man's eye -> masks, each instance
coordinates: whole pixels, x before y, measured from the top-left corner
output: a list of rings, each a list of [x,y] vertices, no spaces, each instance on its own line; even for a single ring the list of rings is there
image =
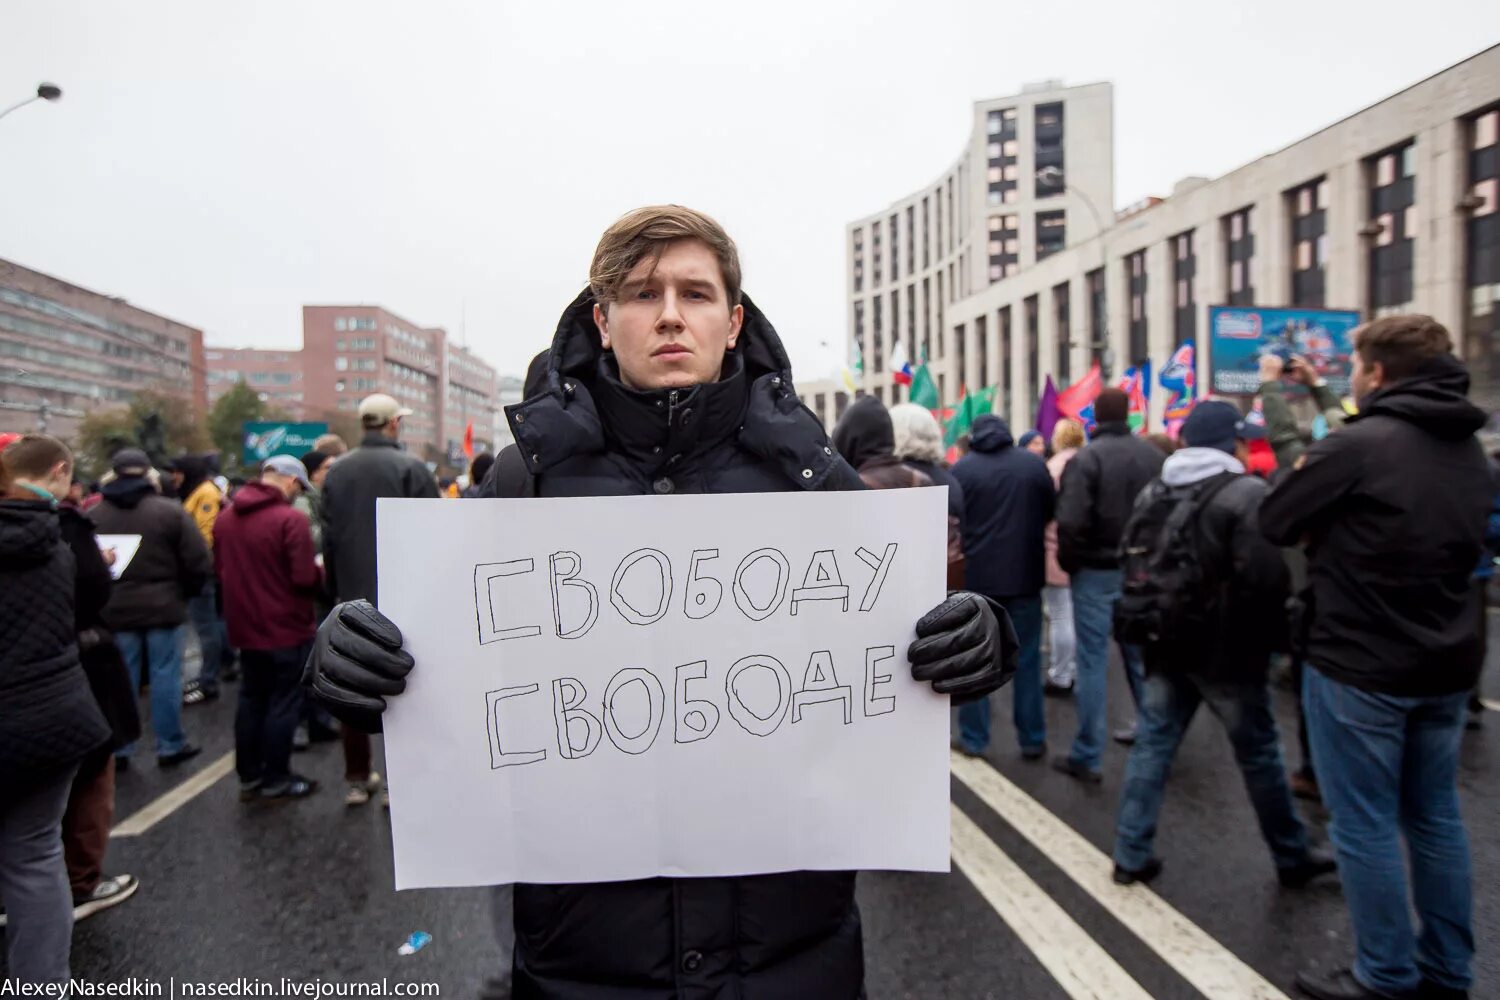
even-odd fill
[[[649,299],[655,297],[655,291],[644,289],[637,293],[637,299]]]
[[[694,299],[705,299],[706,295],[700,291],[693,290],[686,292],[686,297]]]

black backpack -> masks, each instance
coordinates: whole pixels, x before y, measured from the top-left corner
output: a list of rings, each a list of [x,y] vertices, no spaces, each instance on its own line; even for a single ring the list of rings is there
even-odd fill
[[[1184,487],[1170,487],[1158,479],[1147,486],[1138,498],[1124,532],[1119,553],[1122,570],[1121,596],[1114,610],[1114,635],[1122,642],[1143,646],[1200,641],[1215,624],[1219,587],[1210,568],[1204,565],[1196,527],[1198,515],[1218,492],[1238,477],[1233,473],[1226,472]]]

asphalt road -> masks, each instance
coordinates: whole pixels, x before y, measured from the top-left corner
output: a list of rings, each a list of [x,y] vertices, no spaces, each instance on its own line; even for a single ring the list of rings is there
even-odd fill
[[[955,871],[947,875],[872,872],[860,879],[869,995],[874,998],[1244,997],[1294,995],[1295,972],[1348,959],[1349,923],[1336,883],[1294,892],[1280,889],[1217,720],[1201,711],[1187,736],[1172,776],[1157,843],[1167,869],[1151,890],[1110,886],[1107,861],[1126,748],[1110,745],[1102,787],[1086,787],[1018,755],[1009,723],[1009,692],[997,695],[995,740],[985,762],[954,760]],[[226,981],[237,977],[438,983],[444,997],[473,997],[499,963],[487,890],[393,891],[390,827],[378,804],[352,809],[343,805],[339,745],[322,744],[295,759],[299,770],[324,782],[318,794],[302,802],[247,807],[238,802],[232,771],[213,781],[142,834],[113,838],[107,869],[140,877],[137,896],[76,926],[73,973],[88,980]],[[1475,997],[1500,997],[1500,794],[1500,713],[1489,713],[1487,729],[1465,736],[1460,784],[1474,862],[1478,956]],[[184,710],[189,734],[206,752],[179,770],[159,770],[147,751],[118,782],[116,824],[232,758],[233,684],[222,700]],[[1066,748],[1074,723],[1071,702],[1048,700],[1049,741],[1054,752]],[[1284,745],[1296,755],[1292,697],[1282,690],[1276,695]],[[430,944],[412,956],[398,955],[398,946],[419,929],[433,936]],[[1319,840],[1325,838],[1326,813],[1300,803]],[[1110,697],[1116,723],[1130,716],[1121,682]],[[1487,697],[1500,699],[1498,655],[1486,675]]]

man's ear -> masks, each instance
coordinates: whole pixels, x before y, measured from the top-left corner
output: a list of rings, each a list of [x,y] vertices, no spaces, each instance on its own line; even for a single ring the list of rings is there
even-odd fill
[[[1383,362],[1373,362],[1368,365],[1369,377],[1369,382],[1373,390],[1377,389],[1385,385],[1387,380]]]
[[[606,350],[610,349],[610,340],[607,316],[603,308],[597,302],[593,307],[593,318],[600,335],[602,347]]]
[[[736,346],[737,340],[742,328],[744,313],[743,305],[735,305],[730,314],[731,325],[726,347],[732,350]]]

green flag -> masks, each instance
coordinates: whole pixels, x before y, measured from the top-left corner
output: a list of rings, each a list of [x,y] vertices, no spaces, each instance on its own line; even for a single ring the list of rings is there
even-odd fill
[[[940,401],[937,386],[929,371],[928,366],[925,361],[915,371],[909,390],[909,401],[930,410],[938,407]]]
[[[947,424],[944,439],[945,446],[952,447],[958,438],[970,432],[974,421],[979,416],[993,412],[995,395],[998,387],[992,386],[971,394],[967,392],[957,405],[954,415]]]

